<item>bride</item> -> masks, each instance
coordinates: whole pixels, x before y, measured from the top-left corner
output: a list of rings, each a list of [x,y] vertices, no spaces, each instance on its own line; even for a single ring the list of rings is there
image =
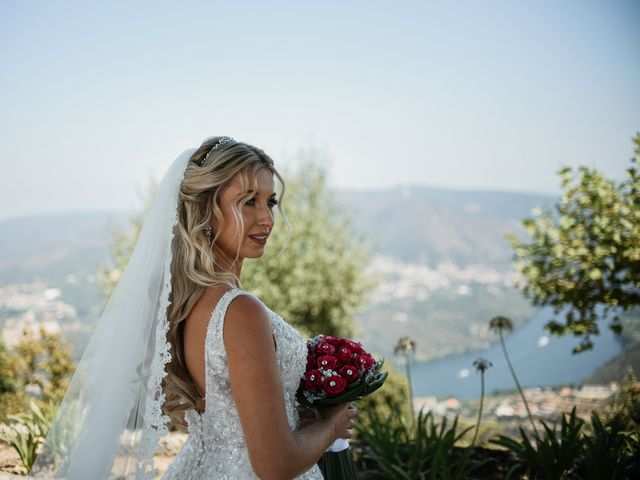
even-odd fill
[[[274,179],[284,184],[270,157],[257,147],[225,137],[210,137],[199,148],[186,150],[174,161],[156,193],[128,265],[110,299],[90,341],[31,472],[34,478],[100,479],[105,478],[156,478],[153,457],[171,422],[189,429],[186,443],[166,471],[162,479],[291,479],[323,479],[316,461],[337,438],[350,438],[357,409],[347,402],[317,411],[314,419],[302,421],[295,405],[295,394],[307,363],[306,342],[292,326],[240,286],[243,259],[262,257],[274,224],[274,210],[279,208]]]

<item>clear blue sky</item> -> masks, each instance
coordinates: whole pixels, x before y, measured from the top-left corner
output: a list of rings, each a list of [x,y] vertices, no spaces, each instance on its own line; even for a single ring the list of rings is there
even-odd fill
[[[207,135],[226,134],[261,147],[280,165],[290,164],[298,148],[312,146],[321,148],[329,164],[333,187],[371,190],[408,184],[552,193],[558,192],[557,168],[581,164],[599,168],[612,177],[621,179],[632,155],[631,137],[640,129],[640,1],[401,1],[257,2],[0,0],[0,161],[0,219],[27,214],[103,208],[132,208],[138,206],[136,193],[152,174],[158,179],[181,150],[198,145]]]

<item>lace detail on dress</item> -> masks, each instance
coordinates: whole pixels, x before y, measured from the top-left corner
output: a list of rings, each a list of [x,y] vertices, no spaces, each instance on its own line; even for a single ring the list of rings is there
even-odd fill
[[[147,393],[144,414],[144,425],[137,456],[138,461],[135,475],[135,479],[150,480],[156,478],[158,474],[154,467],[153,457],[159,448],[160,439],[168,433],[169,416],[163,414],[162,409],[165,399],[165,395],[162,391],[161,384],[167,374],[165,366],[171,361],[170,344],[167,340],[169,325],[167,314],[170,303],[169,294],[171,290],[171,279],[172,245],[174,234],[173,225],[177,224],[177,209],[169,236],[168,245],[169,251],[167,260],[164,266],[162,293],[160,297],[160,303],[157,314],[161,319],[156,322],[155,347],[150,369],[150,374],[147,384]]]
[[[250,462],[243,432],[229,383],[227,358],[222,335],[225,313],[232,300],[240,294],[252,295],[238,288],[225,292],[214,309],[208,325],[205,343],[205,410],[202,414],[191,408],[185,414],[189,435],[185,444],[165,473],[163,480],[211,478],[220,479],[257,479]],[[305,369],[307,359],[306,343],[301,335],[278,315],[268,309],[273,334],[276,341],[276,357],[283,385],[283,392],[288,423],[292,430],[299,429],[299,419],[296,407],[295,393]],[[314,465],[297,479],[304,480],[323,480],[319,466]]]

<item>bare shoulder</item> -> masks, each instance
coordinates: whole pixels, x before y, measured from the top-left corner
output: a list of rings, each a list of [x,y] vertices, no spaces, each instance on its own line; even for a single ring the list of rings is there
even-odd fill
[[[228,334],[234,335],[237,333],[245,333],[249,331],[255,334],[261,333],[255,330],[270,331],[270,323],[268,311],[262,302],[258,299],[251,295],[245,295],[241,294],[232,299],[227,308],[223,328],[226,336]]]
[[[246,294],[241,294],[233,298],[227,309],[227,316],[234,319],[243,318],[268,318],[268,313],[266,308],[262,302],[252,295]]]

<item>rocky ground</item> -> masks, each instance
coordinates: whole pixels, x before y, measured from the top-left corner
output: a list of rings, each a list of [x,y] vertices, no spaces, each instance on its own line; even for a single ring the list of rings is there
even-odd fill
[[[23,472],[18,467],[20,464],[20,458],[15,450],[9,445],[4,443],[0,443],[0,479],[18,477]]]
[[[158,455],[155,458],[155,465],[158,471],[159,478],[164,472],[182,446],[187,437],[185,433],[172,432],[161,440],[161,448]],[[0,480],[25,478],[26,472],[20,467],[21,463],[20,458],[14,448],[7,444],[0,442]]]

